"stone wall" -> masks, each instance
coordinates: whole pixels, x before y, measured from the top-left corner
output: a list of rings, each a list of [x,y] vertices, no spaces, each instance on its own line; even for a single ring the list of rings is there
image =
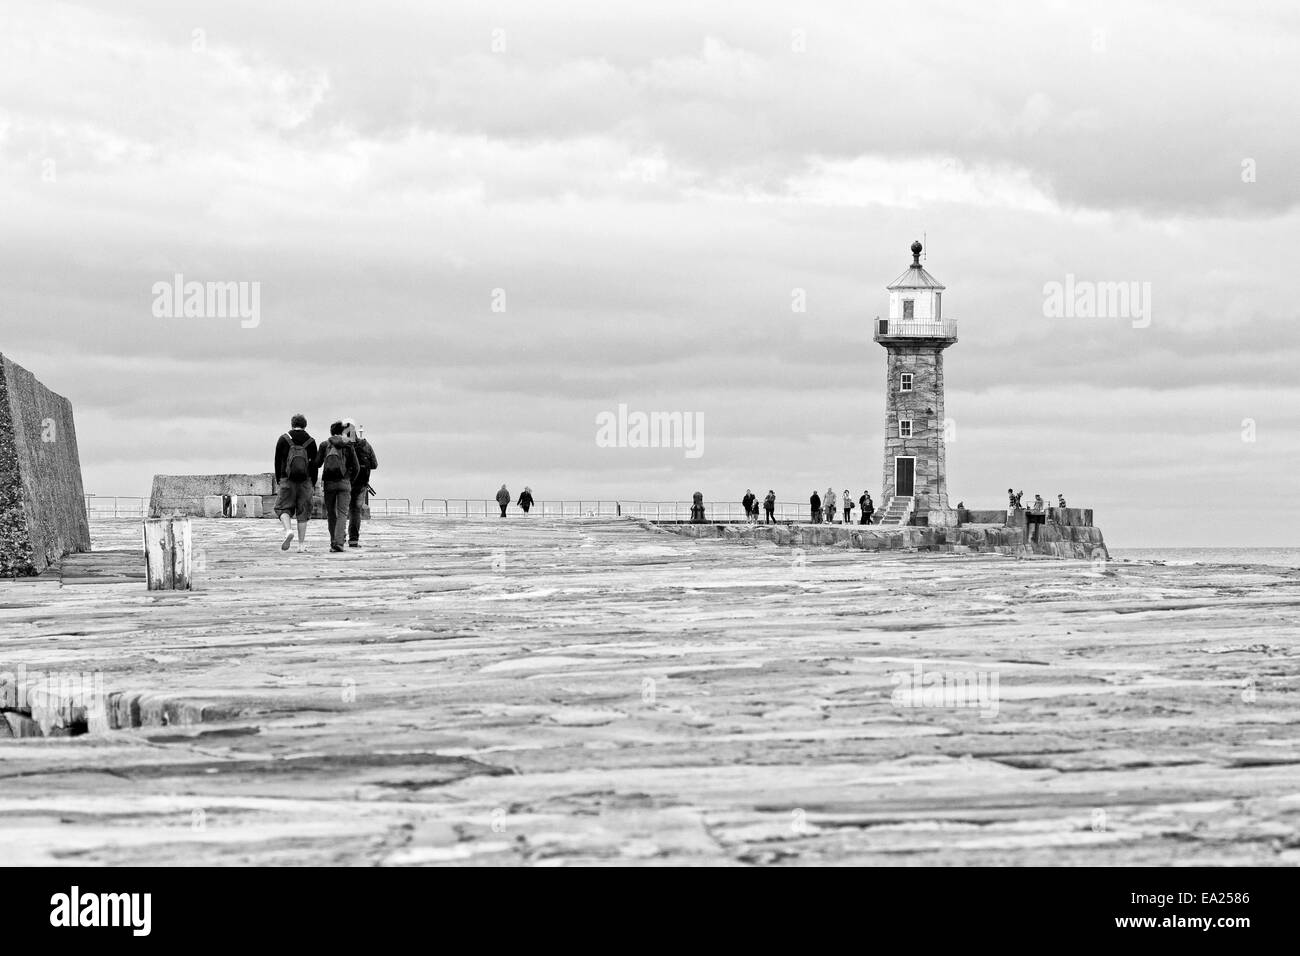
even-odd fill
[[[1019,509],[1008,518],[1008,509],[992,509],[972,510],[963,508],[958,511],[959,524],[1002,524],[1022,527],[1026,525],[1026,509]],[[1080,508],[1060,508],[1052,507],[1047,510],[1048,522],[1070,526],[1090,527],[1093,523],[1093,510]]]
[[[741,543],[771,542],[779,546],[804,547],[836,547],[871,551],[912,550],[951,553],[995,553],[1018,556],[1038,555],[1060,558],[1089,559],[1109,557],[1100,528],[1049,524],[1038,526],[1037,540],[1028,540],[1024,528],[983,526],[963,528],[910,526],[778,525],[688,524],[657,525],[641,520],[642,525],[693,538],[720,538]]]
[[[90,537],[72,407],[67,399],[47,389],[30,372],[0,354],[0,576],[37,575],[65,554],[90,550]]]
[[[152,484],[149,514],[154,517],[176,514],[200,517],[204,515],[204,497],[221,495],[255,496],[269,496],[273,494],[274,475],[270,472],[255,474],[175,475],[155,475]]]

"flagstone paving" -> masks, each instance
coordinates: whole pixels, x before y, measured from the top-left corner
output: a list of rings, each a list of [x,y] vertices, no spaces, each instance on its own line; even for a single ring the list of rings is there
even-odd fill
[[[95,674],[129,728],[57,737],[10,737],[36,726],[12,708],[0,722],[0,862],[90,864],[1184,864],[1300,864],[1300,569],[1213,567],[805,549],[681,538],[622,519],[541,519],[386,518],[367,524],[364,549],[334,556],[323,549],[323,523],[312,523],[314,553],[282,553],[271,521],[194,520],[198,590],[150,594],[142,581],[139,521],[95,521],[96,554],[67,559],[61,573],[0,584],[0,671]],[[975,676],[984,699],[941,698],[923,679]]]

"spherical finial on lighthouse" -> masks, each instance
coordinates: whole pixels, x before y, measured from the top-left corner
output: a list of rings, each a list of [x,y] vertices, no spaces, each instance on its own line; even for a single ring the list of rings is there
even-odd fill
[[[914,241],[911,246],[911,251],[914,258],[914,265],[919,265],[919,258],[923,248],[920,241]]]

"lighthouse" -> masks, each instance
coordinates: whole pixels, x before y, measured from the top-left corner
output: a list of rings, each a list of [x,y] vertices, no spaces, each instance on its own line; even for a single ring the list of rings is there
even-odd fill
[[[889,318],[877,318],[873,338],[887,351],[886,410],[882,488],[884,507],[881,525],[923,524],[933,526],[956,526],[957,514],[949,504],[946,482],[944,380],[943,351],[957,342],[956,321],[943,316],[943,285],[921,265],[922,244],[918,241],[911,244],[913,262],[887,289],[889,293]]]

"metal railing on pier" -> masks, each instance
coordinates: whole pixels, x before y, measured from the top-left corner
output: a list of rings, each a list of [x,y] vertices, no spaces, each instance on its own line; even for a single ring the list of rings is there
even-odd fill
[[[530,513],[551,517],[616,516],[620,514],[619,502],[611,500],[584,499],[580,500],[538,500],[533,503]],[[500,516],[499,504],[493,499],[462,499],[426,498],[421,501],[420,514],[453,517]],[[517,513],[522,511],[514,497],[508,507],[508,513]]]
[[[544,517],[631,517],[660,521],[690,521],[692,504],[688,501],[635,501],[604,499],[536,500],[530,513]],[[371,516],[491,517],[500,515],[499,504],[491,499],[422,498],[416,510],[410,498],[369,498]],[[85,499],[88,515],[97,518],[140,518],[149,516],[151,499],[141,496],[109,496],[87,495]],[[747,520],[741,502],[704,501],[705,514],[708,521],[742,521]],[[777,502],[773,517],[779,521],[808,521],[809,505]],[[158,511],[165,514],[172,510],[187,511],[194,507],[194,498],[177,501],[157,503]],[[515,496],[508,507],[508,515],[520,515],[522,511]],[[760,500],[758,521],[765,521],[765,513]],[[859,517],[855,504],[853,521]]]
[[[86,509],[89,516],[94,517],[147,517],[149,498],[136,496],[109,496],[85,495]]]

